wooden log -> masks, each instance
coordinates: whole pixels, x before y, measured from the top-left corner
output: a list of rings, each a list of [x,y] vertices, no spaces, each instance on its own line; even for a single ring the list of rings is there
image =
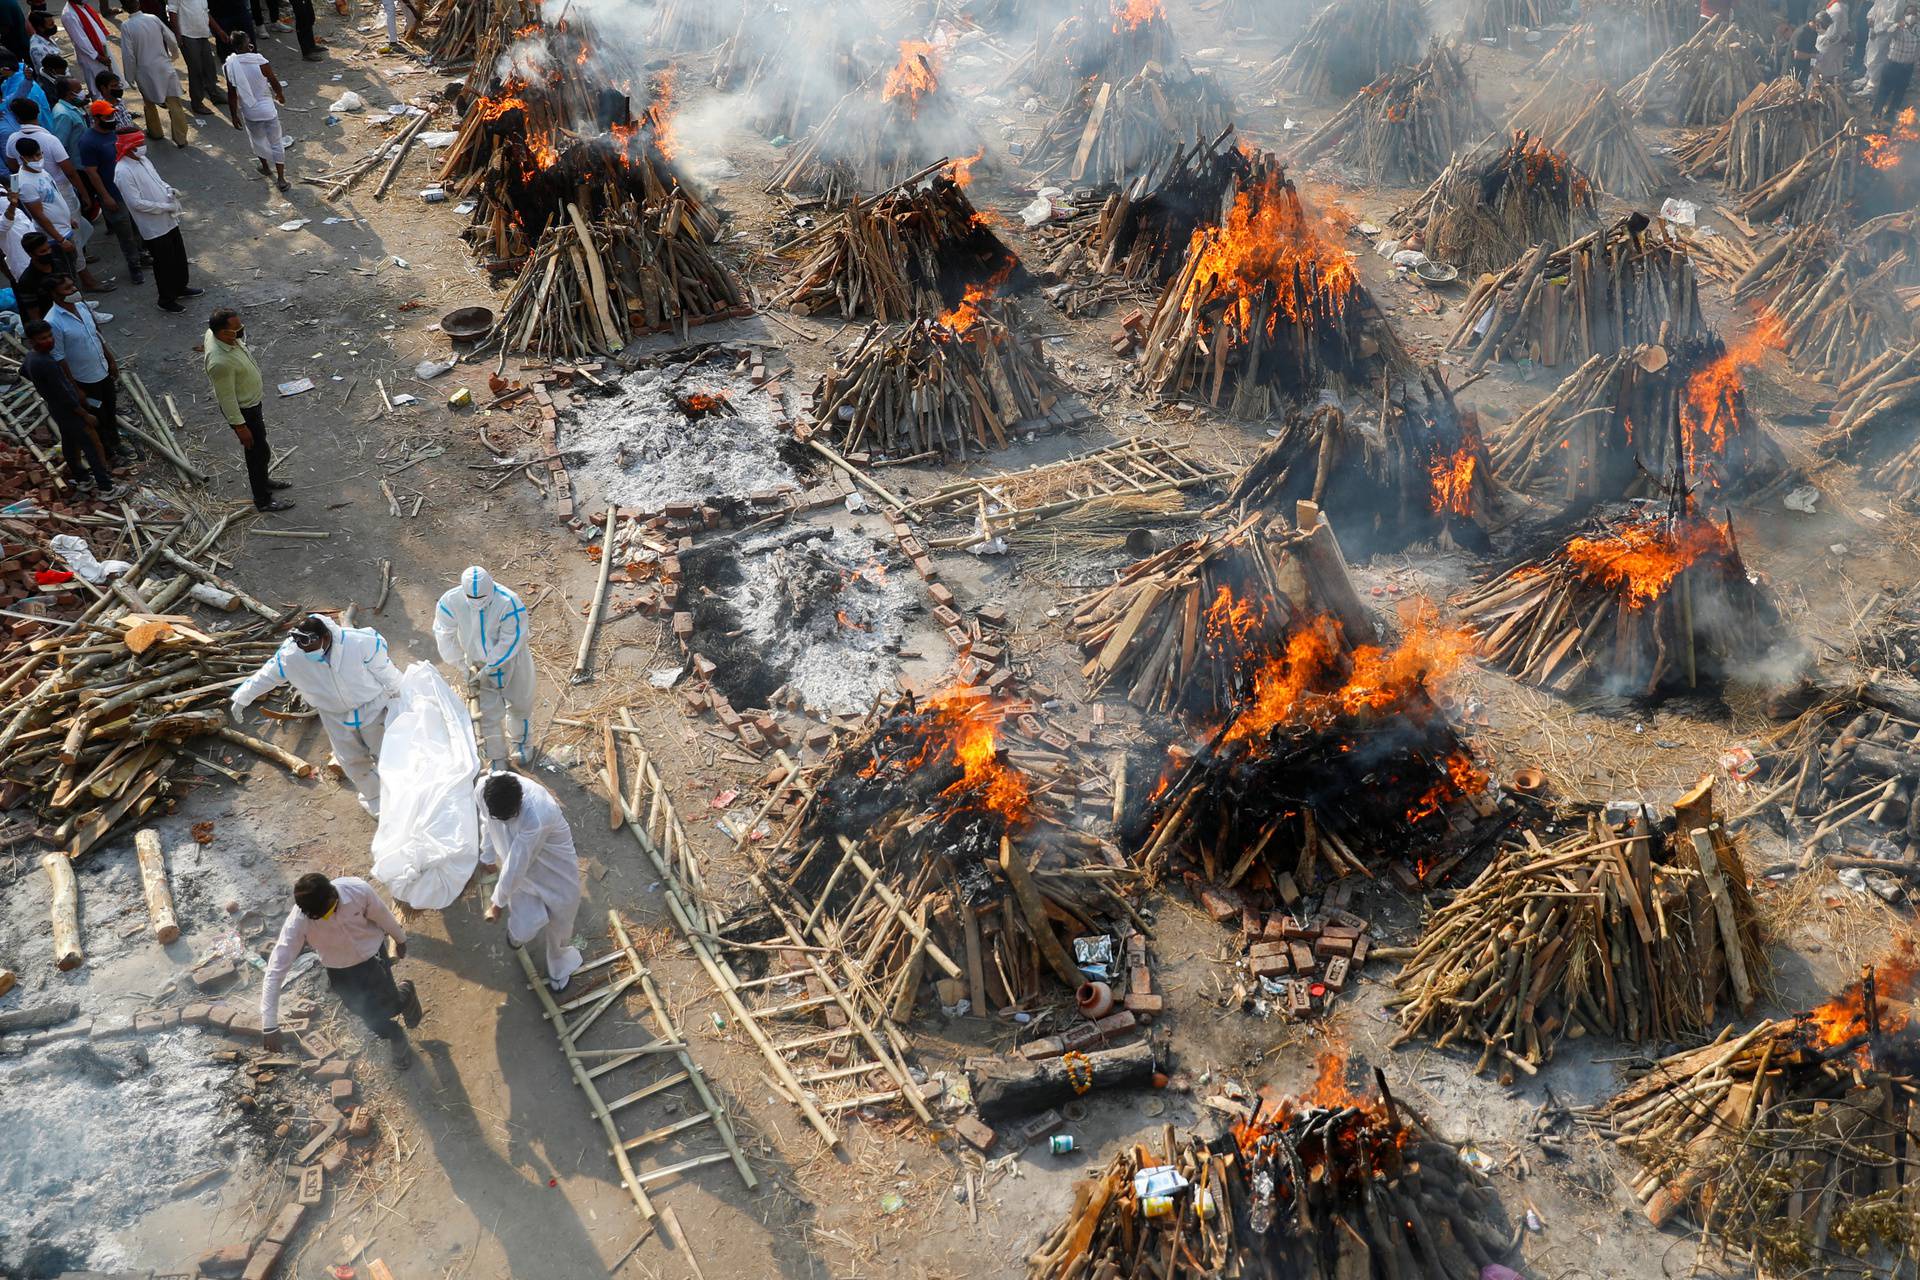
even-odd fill
[[[142,828],[135,834],[135,847],[147,909],[156,940],[163,944],[173,943],[180,935],[166,870],[163,847],[158,833],[150,828]]]
[[[72,970],[84,962],[77,906],[77,886],[70,861],[64,853],[53,852],[42,855],[41,866],[48,878],[51,890],[50,913],[56,967],[62,971]]]
[[[995,1059],[976,1063],[973,1069],[973,1092],[981,1119],[990,1125],[1040,1112],[1080,1097],[1085,1091],[1150,1087],[1156,1067],[1151,1045],[1144,1041],[1114,1049],[1095,1051],[1076,1058],[1054,1058],[1039,1062]]]
[[[1049,919],[1042,896],[1034,885],[1024,855],[1014,848],[1010,838],[1002,836],[998,866],[1011,888],[1028,925],[1029,931],[1043,958],[1059,979],[1071,991],[1076,991],[1086,979],[1057,937]]]

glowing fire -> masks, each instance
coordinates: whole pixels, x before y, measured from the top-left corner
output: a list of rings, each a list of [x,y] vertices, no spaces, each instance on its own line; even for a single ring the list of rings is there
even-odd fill
[[[883,100],[892,101],[905,98],[916,115],[920,100],[938,87],[936,51],[932,43],[916,40],[903,40],[900,44],[901,55],[897,64],[888,74],[883,87]]]
[[[1188,249],[1189,258],[1198,257],[1184,304],[1189,310],[1224,296],[1234,300],[1228,312],[1243,330],[1251,323],[1255,300],[1269,283],[1274,287],[1276,305],[1266,324],[1271,335],[1281,314],[1299,323],[1315,312],[1338,313],[1358,281],[1350,256],[1330,242],[1313,223],[1297,193],[1276,166],[1238,193],[1225,224],[1196,229]]]
[[[1469,444],[1454,453],[1437,457],[1430,462],[1432,510],[1437,514],[1450,513],[1470,518],[1474,515],[1473,490],[1478,455]]]
[[[1316,1056],[1316,1080],[1306,1096],[1266,1097],[1252,1119],[1234,1124],[1235,1142],[1250,1168],[1271,1172],[1275,1197],[1286,1203],[1303,1189],[1294,1185],[1294,1164],[1310,1183],[1364,1179],[1398,1170],[1410,1133],[1392,1114],[1383,1098],[1351,1089],[1346,1082],[1347,1062],[1340,1049],[1329,1049]],[[1327,1112],[1346,1112],[1336,1125],[1325,1124]],[[1283,1140],[1292,1153],[1292,1159],[1278,1151]]]
[[[876,760],[860,770],[861,777],[874,777],[884,768],[907,776],[927,764],[949,761],[962,769],[962,776],[939,794],[949,805],[943,817],[980,808],[1000,816],[1009,827],[1025,822],[1030,812],[1031,794],[1025,775],[998,759],[997,729],[1003,713],[972,689],[960,687],[932,693],[924,703],[926,721],[915,730],[923,737],[919,754],[902,762]]]
[[[950,167],[950,173],[952,180],[957,187],[964,189],[970,186],[973,180],[972,167],[984,157],[984,145],[971,156],[952,160]]]
[[[693,393],[683,397],[683,408],[688,413],[711,413],[723,410],[729,406],[723,397],[706,393]]]
[[[1204,614],[1204,634],[1209,644],[1217,650],[1234,649],[1243,652],[1264,624],[1267,610],[1259,600],[1236,598],[1229,587],[1222,585]]]
[[[1708,521],[1687,517],[1674,526],[1657,516],[1627,526],[1611,537],[1597,539],[1577,536],[1569,540],[1563,554],[1591,580],[1616,592],[1626,608],[1638,610],[1663,596],[1674,580],[1702,557],[1724,551],[1728,545],[1722,529]]]
[[[871,625],[860,621],[852,617],[845,609],[836,609],[836,619],[842,627],[852,630],[863,632],[868,632],[872,630]]]
[[[1911,938],[1903,939],[1896,950],[1873,966],[1876,991],[1875,1007],[1881,1032],[1888,1033],[1905,1030],[1912,1016],[1908,1002],[1915,988],[1915,978],[1920,975],[1920,957]],[[1868,1030],[1864,981],[1856,981],[1838,996],[1799,1016],[1800,1028],[1815,1047],[1830,1048],[1844,1043]]]
[[[1162,0],[1112,0],[1111,10],[1114,21],[1113,29],[1117,32],[1126,29],[1136,29],[1149,22],[1166,17]]]
[[[943,313],[936,319],[939,325],[958,335],[971,328],[979,320],[979,305],[991,297],[992,289],[985,285],[970,285],[965,288],[962,302],[952,310]]]
[[[1758,363],[1767,351],[1781,349],[1785,344],[1785,329],[1779,318],[1770,310],[1762,313],[1756,324],[1721,356],[1691,375],[1680,412],[1685,469],[1689,481],[1706,477],[1715,460],[1725,454],[1730,434],[1737,433],[1743,424],[1738,423],[1736,405],[1743,388],[1742,370]]]
[[[1883,170],[1894,168],[1901,162],[1903,155],[1901,144],[1920,140],[1920,128],[1916,128],[1916,109],[1909,107],[1900,112],[1890,132],[1869,134],[1865,139],[1866,145],[1861,158],[1870,169]]]

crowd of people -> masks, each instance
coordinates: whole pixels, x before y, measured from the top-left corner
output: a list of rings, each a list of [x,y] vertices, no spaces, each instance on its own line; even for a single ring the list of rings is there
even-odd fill
[[[1869,114],[1877,121],[1890,122],[1904,109],[1920,52],[1920,4],[1912,0],[1832,0],[1816,11],[1813,0],[1787,0],[1768,53],[1775,73],[1792,75],[1804,85],[1830,84],[1867,100]],[[1702,0],[1702,16],[1718,16],[1723,7],[1730,13],[1732,0]]]

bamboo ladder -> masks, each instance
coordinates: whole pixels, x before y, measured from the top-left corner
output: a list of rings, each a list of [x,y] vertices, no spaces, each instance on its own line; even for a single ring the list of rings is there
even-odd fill
[[[758,1185],[725,1110],[708,1085],[617,911],[608,911],[614,949],[581,965],[574,978],[590,977],[594,986],[559,1003],[524,947],[515,949],[529,986],[543,1006],[545,1020],[553,1027],[574,1079],[607,1136],[611,1155],[642,1216],[650,1222],[657,1215],[645,1188],[703,1167],[731,1160],[749,1191]],[[725,1149],[697,1153],[664,1165],[636,1170],[634,1154],[647,1147],[674,1140],[710,1123]],[[686,1105],[686,1116],[659,1122],[630,1138],[621,1132],[621,1118],[646,1113],[635,1109],[649,1100]],[[601,1092],[601,1079],[630,1068],[644,1078],[610,1101]],[[624,1006],[629,992],[637,987],[648,1009],[628,1019],[602,1017]],[[587,1047],[582,1041],[597,1026],[625,1043],[611,1047]],[[663,1057],[672,1056],[678,1070],[657,1071]],[[699,1106],[691,1106],[683,1089],[691,1090]],[[634,1044],[636,1031],[651,1037]]]

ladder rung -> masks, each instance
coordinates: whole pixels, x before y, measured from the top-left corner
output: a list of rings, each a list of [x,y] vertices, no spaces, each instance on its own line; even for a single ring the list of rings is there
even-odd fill
[[[813,1083],[855,1077],[873,1072],[886,1070],[886,1065],[875,1060],[848,1067],[835,1069],[810,1071],[798,1073],[797,1078],[803,1083]]]
[[[687,1082],[691,1079],[690,1073],[682,1070],[633,1091],[620,1098],[605,1104],[606,1110],[611,1112],[632,1104],[662,1091]]]
[[[774,1046],[777,1051],[784,1052],[846,1038],[857,1034],[857,1028],[846,1026],[833,1030],[778,1043]]]
[[[637,1181],[645,1185],[671,1177],[691,1169],[730,1160],[732,1156],[727,1152],[723,1151],[681,1161],[672,1165],[638,1174]]]
[[[586,972],[590,972],[625,957],[626,953],[622,950],[616,950],[596,958],[582,963],[575,971],[575,976]]]
[[[700,1111],[679,1121],[653,1129],[636,1137],[624,1140],[622,1144],[625,1150],[631,1151],[700,1124],[714,1122],[714,1115],[705,1111]]]
[[[563,1011],[569,1011],[605,998],[611,994],[616,994],[623,991],[637,980],[636,975],[627,975],[615,981],[593,989],[572,999],[559,1003],[559,1008]]]

